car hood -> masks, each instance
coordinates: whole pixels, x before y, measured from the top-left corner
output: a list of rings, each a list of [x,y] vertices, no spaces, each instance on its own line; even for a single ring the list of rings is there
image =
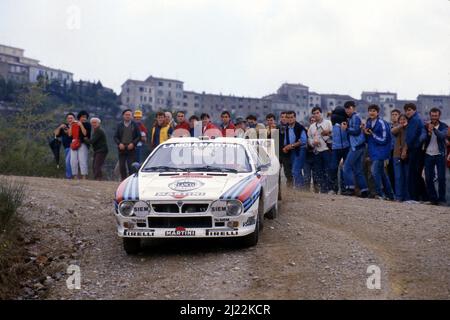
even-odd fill
[[[137,181],[139,200],[177,200],[181,199],[194,200],[212,200],[217,199],[232,187],[241,181],[253,175],[252,173],[242,173],[236,174],[230,173],[224,174],[206,173],[196,174],[182,174],[140,173]]]

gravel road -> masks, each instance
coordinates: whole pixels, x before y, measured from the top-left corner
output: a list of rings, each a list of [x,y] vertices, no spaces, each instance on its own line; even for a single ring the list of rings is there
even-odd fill
[[[123,250],[121,241],[116,235],[112,199],[118,183],[88,181],[84,182],[42,178],[9,177],[18,181],[24,181],[27,187],[27,197],[20,214],[25,221],[24,238],[29,254],[26,263],[38,265],[41,271],[39,277],[23,281],[23,293],[18,299],[450,299],[450,207],[405,204],[375,200],[306,193],[283,189],[284,198],[280,205],[279,217],[275,220],[265,220],[265,226],[258,245],[249,249],[240,249],[221,241],[164,241],[146,244],[143,254],[128,257]],[[81,271],[81,289],[69,290],[66,285],[66,268],[71,264],[79,266]],[[377,266],[381,272],[380,289],[367,289],[368,266]]]

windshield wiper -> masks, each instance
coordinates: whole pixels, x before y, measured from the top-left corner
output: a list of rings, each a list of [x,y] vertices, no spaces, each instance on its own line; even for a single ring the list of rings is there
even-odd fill
[[[149,172],[156,171],[160,172],[161,171],[177,171],[175,172],[182,171],[186,171],[186,169],[182,168],[178,168],[167,166],[157,166],[153,167],[145,168],[141,171],[145,172]]]
[[[190,171],[204,171],[211,172],[209,171],[218,172],[223,172],[238,173],[238,171],[237,169],[227,168],[217,167],[211,166],[207,165],[209,166],[187,168]]]

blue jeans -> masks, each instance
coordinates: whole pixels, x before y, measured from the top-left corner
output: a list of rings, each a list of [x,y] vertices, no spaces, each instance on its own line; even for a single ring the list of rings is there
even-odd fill
[[[385,170],[384,165],[385,160],[374,160],[372,161],[371,172],[374,179],[376,192],[378,196],[384,197],[386,196],[391,199],[393,199],[393,194],[391,185],[388,177]]]
[[[330,187],[330,182],[329,175],[330,169],[331,151],[324,151],[314,154],[314,158],[313,171],[314,181],[317,181],[318,184],[322,193],[327,193]]]
[[[300,152],[292,151],[291,150],[292,171],[293,179],[293,183],[295,188],[300,188],[304,186],[305,184],[303,173],[303,169],[305,164],[306,158],[306,148],[302,147],[299,151]]]
[[[425,156],[425,169],[426,185],[428,193],[429,200],[433,202],[446,202],[446,182],[445,178],[446,164],[446,160],[444,155],[431,156],[427,154]],[[435,169],[437,170],[438,188],[438,193],[437,195],[434,182],[435,176]]]
[[[344,149],[334,149],[332,150],[330,170],[330,179],[332,190],[336,192],[336,194],[339,190],[338,178],[339,168],[339,164],[342,159],[345,163],[345,161],[349,151],[349,147]],[[340,186],[342,192],[345,188],[343,171],[341,168],[340,173]]]
[[[393,160],[395,179],[395,199],[399,201],[406,201],[410,200],[409,192],[408,187],[408,183],[409,165],[407,161],[406,162],[397,157],[396,156]]]
[[[70,157],[71,151],[70,147],[68,148],[64,148],[65,160],[65,170],[66,178],[71,179],[72,177],[72,173],[70,159],[71,159]]]
[[[363,146],[353,151],[354,150],[350,150],[347,156],[346,160],[344,164],[344,176],[345,184],[349,190],[355,190],[355,181],[358,186],[361,192],[365,192],[368,191],[368,188],[366,180],[364,176],[363,169],[363,163],[365,150]]]

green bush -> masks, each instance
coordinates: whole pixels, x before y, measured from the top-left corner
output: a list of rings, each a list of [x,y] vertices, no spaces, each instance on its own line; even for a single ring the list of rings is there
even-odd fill
[[[20,286],[20,276],[23,272],[23,261],[26,253],[24,248],[18,240],[20,221],[17,215],[17,210],[22,204],[24,197],[24,184],[12,182],[0,177],[0,300],[14,298],[18,293]]]
[[[24,186],[22,183],[18,183],[12,182],[4,178],[0,178],[0,236],[6,234],[13,228],[16,214],[18,209],[22,204],[24,197]]]

